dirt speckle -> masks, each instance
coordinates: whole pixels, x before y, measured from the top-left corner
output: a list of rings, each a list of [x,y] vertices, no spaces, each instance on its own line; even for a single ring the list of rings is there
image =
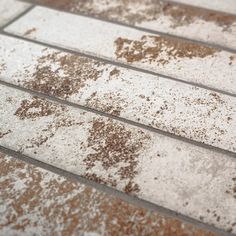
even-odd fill
[[[23,82],[23,86],[33,90],[59,97],[66,98],[78,92],[82,87],[86,86],[86,82],[90,80],[97,80],[99,76],[103,70],[98,68],[104,64],[101,62],[94,61],[88,58],[80,57],[76,55],[54,52],[38,58],[38,63],[35,67],[35,73],[32,75],[34,79],[27,79]],[[27,68],[25,73],[28,74]]]
[[[32,28],[28,30],[24,33],[24,36],[28,36],[35,32],[36,32],[37,29],[36,28]]]
[[[163,65],[167,64],[172,60],[178,60],[181,58],[187,58],[191,59],[195,57],[204,58],[208,56],[213,56],[218,50],[208,47],[196,44],[190,43],[186,41],[173,39],[168,37],[145,35],[139,40],[132,40],[120,37],[115,40],[116,51],[115,52],[117,59],[124,59],[130,63],[139,61],[144,62],[155,62]]]
[[[134,179],[137,173],[138,161],[138,156],[139,152],[145,145],[145,140],[151,138],[141,130],[135,131],[127,130],[124,125],[115,122],[111,120],[105,122],[101,119],[94,119],[93,121],[91,130],[89,132],[88,144],[88,148],[93,149],[92,153],[88,155],[84,160],[85,164],[86,164],[87,174],[90,174],[90,172],[95,166],[98,161],[106,172],[111,169],[115,169],[114,176],[109,176],[108,181],[103,179],[97,182],[108,183],[108,184],[112,182],[112,187],[117,184],[114,180],[118,178],[127,182],[123,190],[129,193],[137,193],[139,189],[138,185],[133,182]]]
[[[33,120],[41,117],[48,116],[55,114],[59,112],[61,113],[64,109],[64,107],[62,106],[58,106],[50,102],[38,97],[34,96],[31,100],[26,100],[28,99],[22,100],[20,107],[16,110],[16,111],[14,115],[18,116],[20,120],[29,119]]]
[[[226,193],[231,195],[235,200],[236,198],[236,177],[232,178],[232,181],[229,185],[229,187],[227,191],[226,189]]]
[[[120,73],[120,71],[116,68],[114,68],[110,73],[110,77],[112,77],[116,75],[119,75]]]
[[[6,135],[12,132],[11,130],[7,130],[6,132],[1,132],[0,130],[0,138],[2,138]]]

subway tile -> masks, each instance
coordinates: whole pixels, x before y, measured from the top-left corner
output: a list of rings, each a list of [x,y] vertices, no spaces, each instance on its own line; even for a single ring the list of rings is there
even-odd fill
[[[77,55],[63,52],[17,39],[5,36],[0,36],[0,64],[2,68],[0,71],[1,80],[29,89],[49,95],[58,97],[65,100],[110,114],[130,120],[180,136],[192,140],[234,152],[236,152],[236,98],[193,86],[160,77],[139,72],[107,64]],[[24,57],[22,57],[22,49],[24,52]]]
[[[235,94],[236,88],[236,82],[235,78],[236,68],[236,54],[231,53],[201,45],[195,44],[185,41],[153,34],[123,26],[118,25],[68,13],[61,12],[41,7],[36,7],[31,11],[5,29],[7,32],[28,38],[85,53],[110,60],[127,64],[139,68],[173,77],[181,80],[206,86]]]
[[[0,3],[0,27],[1,27],[6,24],[14,18],[23,12],[31,6],[31,4],[18,1],[14,0],[1,0]]]
[[[1,190],[0,199],[1,204],[0,217],[0,235],[41,235],[39,236],[50,235],[108,235],[172,235],[181,236],[185,235],[192,236],[216,236],[217,234],[200,228],[184,222],[176,218],[169,217],[158,212],[154,212],[135,205],[130,204],[118,198],[110,196],[95,189],[66,178],[3,154],[4,153],[0,153],[0,170],[1,174],[0,185]]]
[[[231,232],[236,233],[236,196],[235,191],[236,159],[230,156],[194,145],[156,133],[107,118],[76,108],[63,105],[31,95],[25,92],[1,85],[0,90],[0,105],[1,115],[0,130],[1,134],[0,145],[9,148],[38,160],[79,175],[99,183],[104,184],[188,216]]]
[[[209,9],[214,9],[212,10],[227,12],[235,15],[236,13],[236,2],[233,0],[226,0],[228,1],[222,0],[216,0],[212,1],[204,0],[196,0],[192,1],[186,0],[174,0],[174,2],[182,3],[192,5]]]
[[[34,0],[33,2],[48,6],[54,8],[78,14],[85,14],[85,15],[107,20],[124,23],[130,25],[140,27],[147,29],[174,35],[204,42],[216,45],[233,49],[236,49],[236,14],[235,16],[224,13],[203,9],[191,6],[182,5],[163,1],[153,0],[127,0],[115,1],[111,0],[103,1],[91,0],[87,1],[79,0],[60,0],[56,1],[52,0]],[[231,5],[227,1],[227,6]]]

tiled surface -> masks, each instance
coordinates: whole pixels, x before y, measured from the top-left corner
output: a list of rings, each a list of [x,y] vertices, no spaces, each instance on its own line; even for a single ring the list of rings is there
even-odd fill
[[[192,1],[188,0],[174,0],[175,2],[189,4],[205,8],[213,9],[214,10],[226,12],[231,13],[235,15],[236,13],[236,4],[235,0],[226,0],[228,1],[222,0],[211,0],[213,1],[205,0],[196,0]]]
[[[161,36],[149,34],[145,32],[118,25],[84,17],[40,7],[36,7],[30,12],[14,23],[6,28],[6,31],[15,34],[40,41],[76,50],[100,57],[129,64],[136,67],[174,77],[185,81],[192,82],[227,91],[235,94],[236,90],[236,82],[235,78],[236,68],[236,54],[207,47],[172,38],[165,38]]]
[[[0,72],[1,79],[14,84],[74,102],[78,104],[144,124],[171,133],[196,141],[205,143],[213,146],[231,151],[236,153],[236,98],[171,80],[106,64],[90,59],[54,50],[41,46],[5,36],[0,36],[0,44],[3,46],[0,49],[0,64],[2,64],[2,68]],[[22,49],[26,53],[22,59]]]
[[[81,13],[90,16],[94,16],[99,18],[123,23],[166,33],[214,44],[229,48],[236,49],[236,16],[230,16],[224,13],[207,10],[195,7],[155,0],[122,0],[118,1],[110,0],[103,1],[93,0],[86,1],[80,0],[73,0],[68,2],[67,0],[33,0],[32,2],[46,5],[46,6],[58,8],[58,9],[75,13]]]
[[[1,0],[0,3],[0,27],[6,24],[11,20],[18,15],[23,12],[30,7],[30,4],[22,2],[16,1],[18,0]]]
[[[236,54],[204,45],[148,33],[149,29],[225,47],[235,49],[235,16],[223,14],[235,6],[228,1],[196,1],[192,4],[207,8],[220,7],[221,13],[183,5],[150,0],[94,1],[68,0],[50,1],[36,0],[41,4],[45,4],[56,10],[36,6],[5,29],[11,37],[0,34],[0,145],[6,148],[40,161],[42,167],[46,168],[47,164],[84,177],[94,182],[94,186],[104,184],[114,193],[114,188],[123,192],[124,199],[137,197],[191,218],[196,227],[172,218],[140,208],[144,201],[139,201],[140,207],[134,206],[63,177],[0,154],[0,187],[5,190],[0,192],[0,235],[64,235],[159,235],[213,235],[198,228],[197,220],[235,234],[236,230],[236,116],[236,79]],[[1,1],[0,8],[4,5],[0,20],[8,14],[7,22],[27,8],[19,10],[18,6],[27,6],[23,2]],[[96,60],[42,46],[39,42],[96,56]],[[46,99],[35,96],[36,91],[48,95]],[[110,20],[114,23],[92,19],[94,18]],[[92,108],[91,112],[85,111],[82,106]],[[104,63],[102,59],[110,60],[114,63]],[[92,17],[87,17],[72,13],[81,13]],[[136,30],[136,26],[147,30]],[[128,26],[121,26],[118,22],[124,23]],[[126,66],[114,66],[122,63]],[[172,76],[167,79],[163,75]],[[30,43],[27,38],[35,43]]]
[[[0,86],[0,96],[1,122],[0,126],[1,134],[0,145],[18,151],[31,157],[112,187],[130,194],[134,194],[141,198],[224,229],[236,232],[236,217],[234,213],[236,209],[235,181],[236,159],[222,154],[145,130],[71,107],[67,107],[47,101],[12,88]]]
[[[0,185],[1,190],[0,197],[0,236],[26,235],[38,235],[42,236],[55,235],[91,235],[95,236],[100,235],[108,236],[113,235],[160,235],[172,236],[170,235],[182,236],[186,235],[193,236],[216,236],[215,233],[208,232],[199,228],[161,214],[155,213],[127,203],[119,199],[109,196],[94,189],[57,175],[0,153],[0,170],[1,174]]]

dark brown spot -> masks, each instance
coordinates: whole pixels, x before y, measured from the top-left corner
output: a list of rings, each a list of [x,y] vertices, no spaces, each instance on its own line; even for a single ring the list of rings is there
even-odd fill
[[[33,90],[59,97],[66,98],[77,92],[86,85],[86,81],[93,80],[97,80],[102,72],[102,70],[97,69],[104,63],[94,61],[88,58],[85,58],[74,55],[61,53],[51,53],[45,56],[41,56],[38,60],[38,63],[35,68],[35,73],[33,74],[33,78],[27,79],[23,82],[23,86]],[[29,73],[26,69],[25,74]]]
[[[0,132],[0,138],[2,138],[6,135],[12,132],[13,131],[9,130],[5,132]]]
[[[181,40],[174,39],[167,37],[157,36],[145,35],[139,40],[131,40],[124,38],[119,38],[115,40],[116,50],[115,52],[117,59],[121,58],[125,60],[130,63],[139,61],[152,63],[153,62],[164,65],[168,63],[171,60],[177,60],[181,58],[187,58],[191,59],[195,57],[204,58],[208,56],[213,56],[217,51],[216,49],[196,44],[191,43]]]
[[[35,28],[34,28],[27,30],[24,34],[24,36],[28,36],[34,32],[36,32],[37,29]]]
[[[126,129],[124,125],[111,121],[105,122],[101,119],[95,119],[92,124],[92,128],[89,132],[90,134],[88,140],[88,147],[92,150],[90,154],[84,159],[86,165],[87,173],[90,175],[91,170],[95,167],[97,162],[100,162],[105,172],[113,168],[117,168],[113,176],[112,176],[107,180],[101,180],[103,184],[108,182],[108,184],[112,182],[112,186],[116,185],[116,183],[117,175],[120,180],[126,180],[129,182],[124,186],[124,191],[131,193],[135,193],[139,191],[139,188],[137,184],[133,183],[133,180],[138,172],[137,173],[138,161],[138,157],[139,151],[143,148],[145,144],[145,140],[149,139],[149,136],[142,131],[133,131]],[[96,174],[96,178],[98,177]]]

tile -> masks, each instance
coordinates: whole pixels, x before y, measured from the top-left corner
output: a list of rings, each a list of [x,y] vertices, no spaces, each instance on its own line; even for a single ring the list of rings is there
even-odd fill
[[[197,236],[215,236],[218,234],[207,231],[174,218],[133,205],[114,197],[110,196],[92,188],[50,172],[5,155],[0,152],[0,169],[1,173],[0,188],[5,190],[0,193],[0,235],[42,235],[95,235],[156,235]]]
[[[91,0],[87,1],[79,0],[60,0],[56,1],[52,0],[34,0],[33,2],[66,11],[83,14],[107,20],[124,23],[130,25],[141,27],[147,29],[166,33],[204,42],[229,48],[236,49],[236,16],[230,16],[225,13],[217,12],[200,8],[155,0],[125,0],[117,1],[109,0],[103,1]]]
[[[41,7],[37,7],[5,29],[7,32],[28,38],[85,53],[99,57],[128,64],[138,68],[174,77],[188,82],[195,83],[226,91],[232,93],[236,94],[236,82],[235,78],[236,68],[236,54],[218,50],[204,46],[178,40],[174,38],[168,38],[157,35],[152,35],[142,31],[85,17],[53,10]]]
[[[104,112],[143,124],[196,141],[204,143],[236,153],[236,98],[189,85],[160,77],[142,73],[107,64],[87,58],[51,49],[21,40],[5,36],[0,36],[0,65],[2,65],[0,72],[1,80],[26,88],[53,96]],[[25,52],[23,59],[22,57],[22,50]]]
[[[188,4],[200,7],[211,9],[219,11],[227,12],[232,14],[236,14],[236,2],[233,0],[226,0],[228,1],[222,0],[216,0],[212,1],[204,0],[195,0],[190,2],[189,0],[173,0],[176,2]]]
[[[175,211],[231,232],[236,233],[236,195],[235,191],[236,159],[230,156],[220,153],[152,132],[75,108],[61,105],[6,86],[0,85],[0,105],[1,115],[0,130],[1,134],[0,145],[14,150],[36,159],[57,167],[109,186]]]
[[[0,27],[1,27],[6,24],[10,21],[15,17],[23,12],[31,6],[31,4],[18,1],[14,0],[1,0],[0,3]]]

